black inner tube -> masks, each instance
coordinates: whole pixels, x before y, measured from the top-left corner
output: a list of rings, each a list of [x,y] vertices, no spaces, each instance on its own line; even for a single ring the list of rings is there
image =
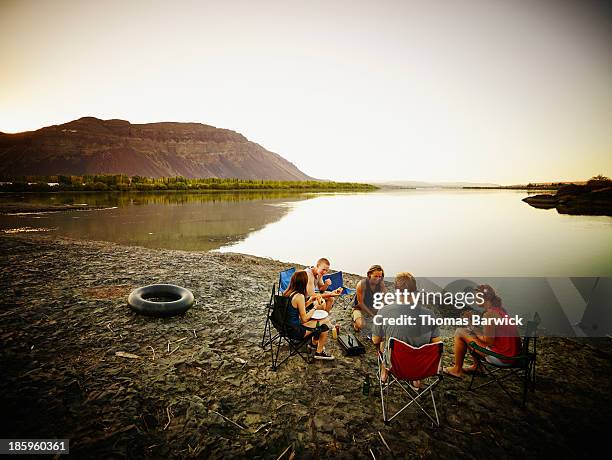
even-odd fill
[[[143,294],[142,297],[145,300],[153,302],[173,302],[181,299],[181,296],[173,293],[161,292],[156,292],[148,294]]]

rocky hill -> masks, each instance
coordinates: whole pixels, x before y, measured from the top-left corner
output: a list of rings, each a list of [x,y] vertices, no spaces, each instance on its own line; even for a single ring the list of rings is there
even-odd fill
[[[41,175],[123,174],[152,177],[171,176],[183,176],[189,178],[203,178],[207,177],[280,180],[308,180],[312,179],[278,154],[271,152],[233,131],[197,123],[166,122],[142,124],[133,124],[124,120],[102,120],[92,117],[85,117],[65,124],[49,126],[36,131],[13,134],[0,133],[0,176]]]

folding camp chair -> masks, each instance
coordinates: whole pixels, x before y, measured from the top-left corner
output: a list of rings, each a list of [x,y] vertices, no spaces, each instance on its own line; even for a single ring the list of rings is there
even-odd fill
[[[515,398],[502,382],[511,376],[516,375],[521,379],[522,385],[522,407],[526,406],[527,390],[534,391],[535,389],[537,344],[537,329],[539,322],[539,318],[537,314],[533,321],[527,321],[525,334],[522,340],[521,352],[518,356],[510,357],[504,356],[482,347],[474,342],[469,343],[469,350],[475,362],[479,364],[489,378],[489,380],[473,388],[476,373],[473,372],[468,389],[471,390],[476,390],[494,382],[498,384],[505,393],[509,396],[513,403],[517,403]]]
[[[357,290],[344,286],[343,275],[342,271],[338,271],[333,273],[324,275],[323,277],[323,281],[330,279],[332,284],[325,291],[332,291],[342,286],[343,290],[338,301],[344,301],[344,309],[349,304],[350,304]],[[348,298],[348,304],[346,301]]]
[[[269,317],[271,326],[273,326],[268,328],[268,335],[265,339],[270,350],[272,362],[272,369],[277,370],[279,366],[293,356],[297,354],[307,363],[311,362],[312,358],[308,352],[301,349],[312,339],[310,334],[301,339],[295,339],[291,336],[287,319],[288,315],[288,308],[293,308],[290,303],[290,298],[280,295],[274,293],[274,286],[273,289],[273,308]],[[281,348],[284,344],[288,345],[288,355],[280,361],[279,357]],[[272,328],[275,329],[276,333],[273,338]]]
[[[432,422],[439,427],[440,423],[433,390],[442,380],[441,361],[443,346],[443,342],[429,343],[417,348],[395,338],[389,338],[389,348],[391,367],[388,373],[388,382],[384,383],[380,382],[380,367],[383,361],[381,354],[379,354],[379,368],[378,373],[380,388],[383,420],[387,425],[398,415],[414,403],[427,415]],[[409,402],[390,417],[387,408],[389,396],[389,389],[398,387],[408,396]],[[428,393],[431,397],[435,420],[420,403],[419,399]],[[420,380],[427,386],[421,389],[414,389],[411,385],[411,381]]]
[[[274,305],[273,303],[275,294],[281,295],[287,288],[289,284],[291,278],[296,269],[293,267],[291,268],[279,273],[278,290],[276,292],[276,284],[273,285],[271,296],[269,300],[265,306],[266,310],[266,320],[262,337],[261,347],[264,348],[269,344],[266,339],[270,330],[270,320],[271,314],[273,310]],[[278,338],[276,334],[273,338],[274,339]]]

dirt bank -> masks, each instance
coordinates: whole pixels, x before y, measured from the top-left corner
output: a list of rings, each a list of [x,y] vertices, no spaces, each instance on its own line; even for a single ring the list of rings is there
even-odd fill
[[[375,387],[368,398],[360,393],[365,373],[374,374],[375,358],[371,344],[365,357],[344,358],[334,342],[328,347],[337,360],[307,365],[296,357],[276,372],[270,370],[270,359],[258,346],[264,325],[263,306],[279,271],[292,265],[245,255],[156,250],[60,239],[48,234],[0,235],[0,292],[4,293],[0,311],[0,403],[2,407],[2,438],[71,438],[71,453],[80,457],[127,458],[239,457],[250,458],[276,458],[290,445],[299,458],[380,458],[447,457],[587,456],[604,443],[612,410],[612,358],[607,341],[541,339],[537,387],[525,410],[513,406],[503,393],[467,392],[467,381],[444,379],[438,391],[442,427],[436,428],[410,408],[392,426],[383,425]],[[157,282],[174,283],[191,289],[198,304],[181,317],[160,320],[137,316],[126,307],[127,294],[135,287]],[[350,311],[335,307],[334,317],[345,329],[350,323]],[[444,362],[451,363],[451,338],[447,338]],[[133,359],[115,355],[122,351],[139,356]],[[348,276],[352,287],[358,278]]]

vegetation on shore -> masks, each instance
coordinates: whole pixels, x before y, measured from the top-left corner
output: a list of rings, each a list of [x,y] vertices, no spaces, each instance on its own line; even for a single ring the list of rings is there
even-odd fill
[[[153,178],[138,176],[116,175],[50,175],[48,176],[24,176],[9,180],[0,183],[0,191],[9,192],[48,192],[71,191],[181,191],[248,190],[295,190],[304,191],[347,190],[371,191],[379,188],[370,184],[346,182],[251,180],[224,178],[209,178],[189,179],[182,176]]]
[[[591,178],[583,185],[567,184],[557,189],[555,195],[547,194],[542,194],[534,195],[524,198],[523,201],[537,208],[547,209],[556,208],[558,212],[564,214],[587,215],[603,215],[612,216],[612,180],[605,176],[599,175]]]
[[[551,191],[559,190],[567,186],[582,186],[586,185],[592,187],[608,187],[612,186],[612,182],[611,179],[603,175],[598,175],[593,177],[586,182],[562,182],[540,183],[533,183],[502,186],[464,186],[463,189],[493,189],[536,190]]]

